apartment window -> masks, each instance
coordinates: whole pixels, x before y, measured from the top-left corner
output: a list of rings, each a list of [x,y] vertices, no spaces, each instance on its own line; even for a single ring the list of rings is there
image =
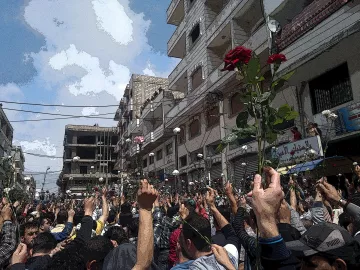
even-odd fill
[[[212,109],[208,110],[206,114],[207,120],[207,128],[210,128],[215,126],[219,124],[219,108],[218,106],[214,106]]]
[[[80,166],[80,174],[87,174],[87,166]]]
[[[162,160],[163,156],[163,150],[161,149],[156,152],[156,157],[157,161]]]
[[[173,152],[173,145],[174,144],[170,143],[166,145],[166,155],[171,155]]]
[[[147,159],[143,159],[143,167],[146,168],[147,166]]]
[[[200,37],[201,33],[200,29],[200,25],[198,22],[194,27],[190,33],[190,47],[191,47],[197,42]]]
[[[179,144],[181,144],[185,143],[186,139],[186,133],[185,133],[186,131],[185,126],[181,126],[180,129],[181,129],[179,134],[178,136]]]
[[[345,63],[331,70],[309,82],[309,87],[312,100],[313,113],[316,114],[321,112],[324,110],[330,109],[345,103],[353,100],[353,96],[350,78],[347,63]]]
[[[180,156],[179,162],[180,160],[179,164],[180,162],[180,167],[184,167],[187,166],[187,156],[185,155],[181,157]]]
[[[154,156],[150,156],[149,159],[149,163],[150,165],[154,163]]]
[[[202,84],[203,80],[203,71],[201,66],[200,66],[193,72],[191,76],[192,90],[194,90],[200,86]]]
[[[189,135],[190,139],[195,137],[201,134],[201,125],[199,119],[196,119],[192,121],[189,126]]]
[[[233,116],[239,113],[243,110],[244,107],[242,101],[241,103],[240,95],[239,93],[235,93],[230,99],[230,115]]]

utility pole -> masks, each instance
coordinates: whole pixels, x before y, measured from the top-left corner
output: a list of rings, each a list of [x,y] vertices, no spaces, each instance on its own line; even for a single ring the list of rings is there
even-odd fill
[[[219,107],[220,123],[219,128],[220,126],[220,135],[222,141],[225,137],[226,136],[225,131],[225,125],[224,106],[223,102],[224,103],[223,99],[220,99],[219,102]],[[222,174],[224,175],[222,178],[222,182],[224,187],[226,182],[228,178],[227,172],[228,174],[227,164],[226,153],[227,152],[223,151],[221,153],[221,162]]]

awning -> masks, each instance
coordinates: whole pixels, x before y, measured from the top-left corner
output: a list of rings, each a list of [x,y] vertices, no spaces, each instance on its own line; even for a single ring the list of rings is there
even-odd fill
[[[287,174],[293,174],[301,172],[313,170],[315,168],[324,160],[322,159],[318,159],[320,160],[316,160],[303,163],[299,164],[296,165],[287,172]]]
[[[340,173],[349,173],[351,172],[352,164],[352,160],[347,157],[339,156],[332,156],[334,157],[325,158],[325,165],[324,163],[325,169],[325,176],[336,175]],[[315,169],[317,169],[324,168],[322,164],[324,160],[323,159],[319,159],[317,160],[311,161],[299,164],[298,164],[292,168],[286,173],[289,174],[296,174],[300,172],[311,171]]]
[[[277,169],[277,172],[281,174],[282,175],[287,174],[287,172],[291,169],[297,165],[289,165],[291,166],[282,167]]]

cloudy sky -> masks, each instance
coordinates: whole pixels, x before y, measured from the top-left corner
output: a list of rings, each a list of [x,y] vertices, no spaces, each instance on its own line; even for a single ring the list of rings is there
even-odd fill
[[[166,10],[171,0],[12,0],[0,2],[0,100],[31,103],[91,106],[116,105],[123,94],[123,90],[129,80],[130,74],[135,73],[166,77],[176,65],[178,60],[166,57],[166,45],[175,27],[166,24]],[[34,106],[3,103],[3,108],[14,128],[14,145],[21,145],[26,152],[52,156],[62,156],[64,129],[65,124],[91,124],[98,123],[103,126],[116,126],[115,122],[111,120],[116,110],[116,106],[75,108]],[[59,171],[62,167],[62,160],[25,155],[27,172],[44,172],[49,165],[52,171]],[[92,115],[105,114],[101,120],[89,119],[64,119],[60,120],[23,122],[22,120],[34,120],[55,118],[60,116],[15,111],[7,109],[12,109],[45,113],[71,115]],[[55,191],[57,174],[48,175],[46,188]],[[39,184],[42,175],[36,177]]]

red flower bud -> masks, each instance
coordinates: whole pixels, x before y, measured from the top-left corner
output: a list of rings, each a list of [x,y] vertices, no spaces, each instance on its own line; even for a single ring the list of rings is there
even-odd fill
[[[267,63],[269,64],[278,63],[276,64],[281,64],[283,62],[287,61],[286,56],[282,54],[274,54],[270,56],[269,57]]]
[[[240,64],[248,64],[251,58],[252,54],[252,50],[246,48],[242,46],[239,46],[229,51],[226,55],[224,59],[224,68],[220,71],[226,71],[224,70],[232,71]]]

